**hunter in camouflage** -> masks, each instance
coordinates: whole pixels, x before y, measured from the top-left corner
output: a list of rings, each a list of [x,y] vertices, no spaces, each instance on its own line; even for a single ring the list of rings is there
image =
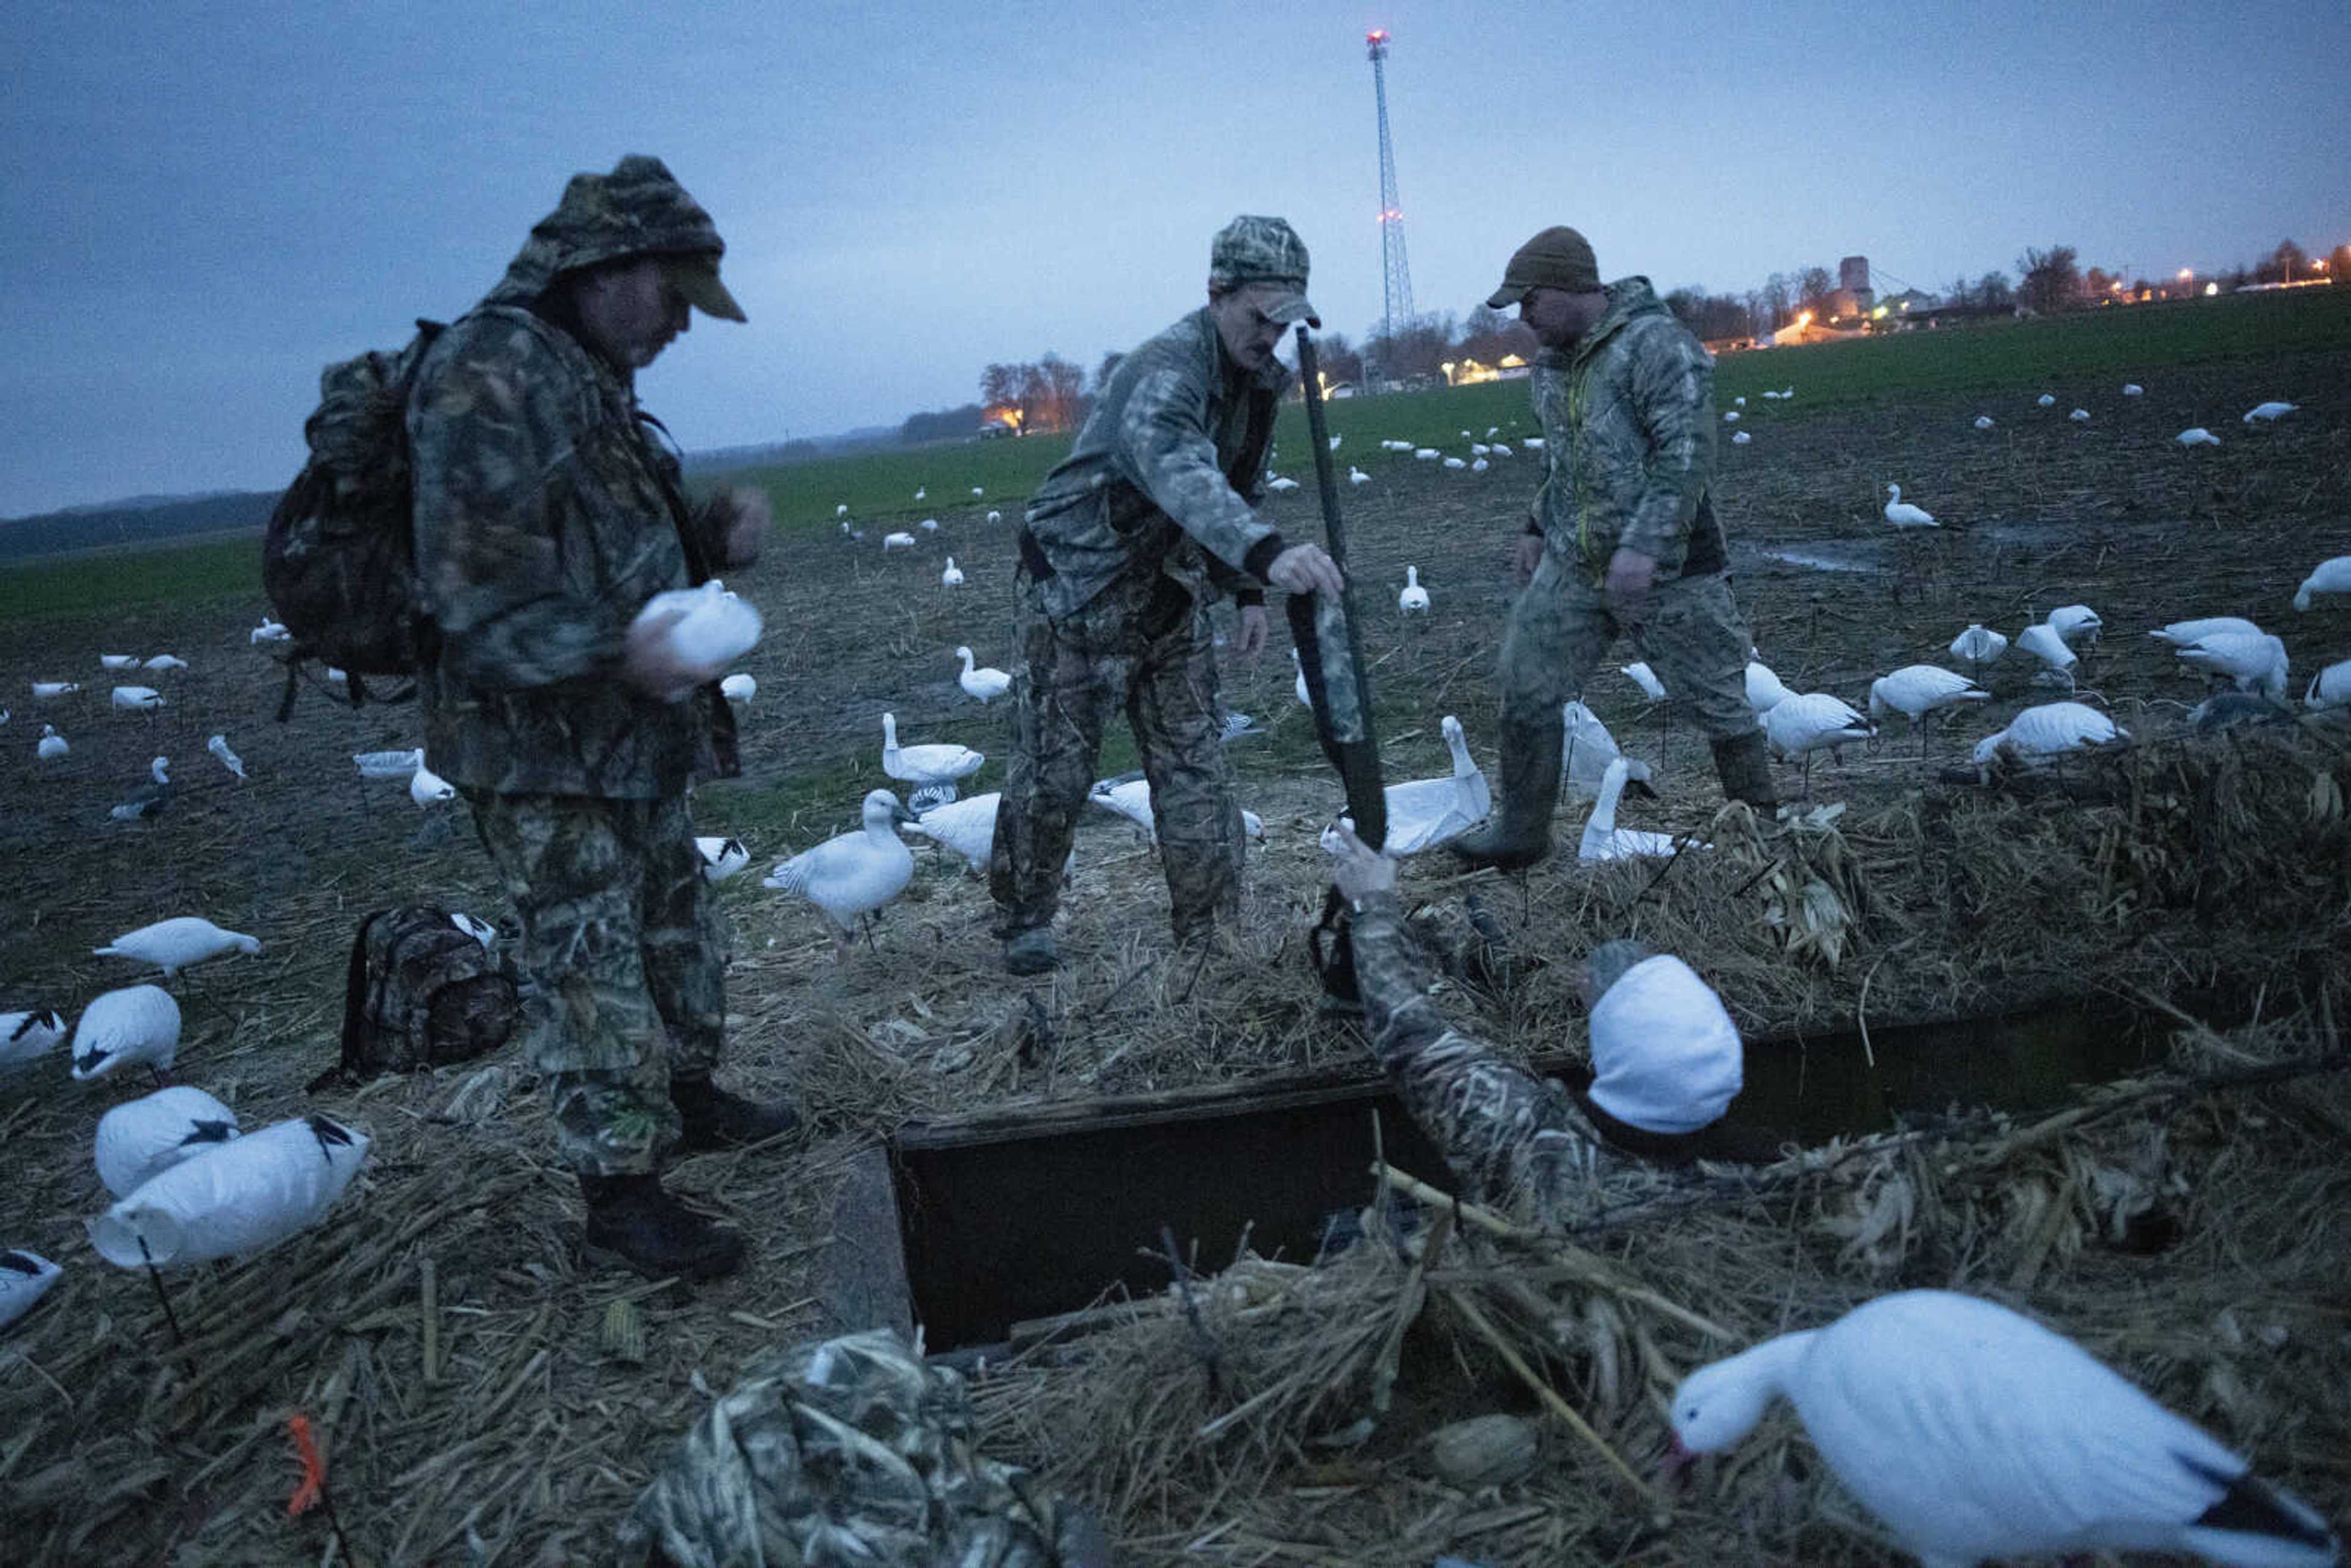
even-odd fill
[[[1610,1063],[1611,1072],[1641,1088],[1640,1109],[1604,1094],[1604,1082],[1583,1092],[1530,1071],[1449,1023],[1430,994],[1433,970],[1395,893],[1395,864],[1343,827],[1337,831],[1332,878],[1349,907],[1355,974],[1374,1053],[1415,1122],[1442,1151],[1463,1196],[1541,1228],[1570,1228],[1602,1206],[1658,1181],[1657,1169],[1705,1159],[1756,1164],[1778,1157],[1778,1141],[1759,1130],[1723,1123],[1717,1074],[1693,1073],[1689,1043],[1668,1033],[1680,1020],[1646,1013],[1624,1030],[1636,1061]],[[1675,964],[1634,941],[1601,943],[1589,956],[1584,996],[1595,1015],[1621,980],[1650,963]],[[1472,915],[1466,949],[1447,954],[1448,968],[1475,986],[1508,963]],[[1459,936],[1458,917],[1432,922],[1431,936]],[[1658,1106],[1697,1106],[1684,1120],[1658,1114]],[[1734,1062],[1739,1042],[1726,1016],[1721,1022]]]
[[[1243,837],[1229,768],[1223,755],[1207,603],[1228,588],[1241,605],[1239,651],[1254,657],[1267,639],[1262,585],[1337,592],[1338,570],[1317,545],[1290,546],[1255,513],[1277,401],[1289,378],[1273,353],[1288,323],[1316,319],[1304,293],[1310,263],[1304,245],[1280,218],[1242,216],[1219,232],[1212,245],[1207,304],[1122,358],[1065,459],[1030,501],[1019,538],[1012,751],[998,821],[990,879],[1008,967],[1023,975],[1052,968],[1061,870],[1088,793],[1110,709],[1123,703],[1143,755],[1178,939],[1200,936],[1238,910]]]
[[[732,1568],[750,1564],[870,1564],[876,1568],[1109,1568],[1108,1538],[1095,1516],[1021,1469],[978,1454],[969,1395],[956,1372],[928,1364],[888,1330],[875,1330],[786,1352],[758,1364],[697,1423],[618,1527],[618,1562],[632,1565],[655,1560],[682,1568]]]
[[[723,671],[690,665],[637,613],[651,597],[750,563],[769,524],[765,497],[738,490],[690,508],[675,459],[637,406],[632,376],[691,325],[691,308],[738,321],[744,314],[717,277],[723,244],[708,215],[655,159],[632,155],[609,173],[577,175],[487,298],[434,342],[409,404],[418,588],[437,639],[420,682],[431,763],[465,795],[520,920],[531,1060],[551,1087],[561,1154],[582,1177],[591,1244],[649,1273],[722,1273],[740,1260],[741,1242],[664,1193],[653,1171],[665,1149],[755,1142],[791,1124],[789,1110],[742,1100],[711,1084],[724,1015],[724,939],[695,854],[685,794],[695,780],[733,771],[733,722],[715,684]]]
[[[1490,307],[1516,306],[1544,348],[1531,380],[1533,407],[1545,433],[1545,474],[1517,554],[1526,587],[1514,605],[1500,653],[1503,799],[1497,822],[1456,844],[1471,863],[1521,867],[1546,853],[1565,736],[1562,706],[1580,693],[1620,633],[1632,637],[1673,697],[1689,704],[1710,743],[1725,794],[1769,812],[1777,805],[1763,735],[1744,697],[1744,672],[1752,642],[1728,586],[1728,547],[1711,502],[1714,421],[1711,358],[1638,276],[1603,286],[1590,246],[1574,229],[1545,229],[1513,256]]]

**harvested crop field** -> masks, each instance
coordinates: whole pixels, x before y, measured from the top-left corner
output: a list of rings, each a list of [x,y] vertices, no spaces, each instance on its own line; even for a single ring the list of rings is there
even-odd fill
[[[1760,1176],[1650,1183],[1615,1195],[1567,1242],[1395,1216],[1332,1259],[1246,1260],[1196,1291],[1197,1322],[1168,1298],[974,1375],[984,1444],[1101,1508],[1128,1560],[1229,1563],[1877,1563],[1891,1551],[1783,1419],[1705,1469],[1659,1525],[1660,1403],[1682,1371],[1893,1288],[1932,1285],[1993,1295],[2068,1333],[2341,1521],[2351,1511],[2351,1107],[2338,1022],[2351,1000],[2351,726],[2322,720],[2189,737],[2180,716],[2204,692],[2145,632],[2188,615],[2248,615],[2285,637],[2301,685],[2351,650],[2351,601],[2287,609],[2303,572],[2351,547],[2351,356],[2283,350],[2249,359],[2082,380],[1807,409],[1802,350],[1767,356],[1797,396],[1749,406],[1718,467],[1739,592],[1763,655],[1791,686],[1863,701],[1872,676],[1945,652],[1970,621],[2010,632],[2060,604],[2093,604],[2107,631],[2080,677],[2140,744],[2039,787],[1989,790],[1944,770],[2031,699],[2020,653],[1986,672],[1996,699],[1919,754],[1897,720],[1882,748],[1813,768],[1812,811],[1775,826],[1721,812],[1701,739],[1612,674],[1585,696],[1630,752],[1656,758],[1662,801],[1628,807],[1628,825],[1698,831],[1717,846],[1661,866],[1548,862],[1522,880],[1407,866],[1407,904],[1482,904],[1506,931],[1516,982],[1447,987],[1448,1013],[1513,1053],[1573,1052],[1582,1036],[1573,959],[1616,935],[1671,947],[1711,980],[1750,1040],[2009,1011],[2069,1000],[2168,1020],[2135,1078],[2002,1114],[1938,1105],[1898,1132],[1873,1123]],[[0,1082],[1,1239],[66,1266],[48,1299],[0,1337],[0,1515],[10,1561],[309,1563],[328,1551],[326,1523],[284,1511],[299,1474],[284,1421],[303,1410],[323,1437],[340,1522],[364,1562],[550,1563],[593,1560],[673,1437],[765,1352],[831,1331],[822,1266],[846,1173],[904,1121],[1370,1068],[1361,1035],[1320,1018],[1303,943],[1324,883],[1315,835],[1337,804],[1281,653],[1227,667],[1226,700],[1270,732],[1234,747],[1244,803],[1265,817],[1239,944],[1174,956],[1153,852],[1107,815],[1081,830],[1058,977],[1019,983],[998,968],[984,886],[925,848],[909,895],[841,963],[814,913],[740,876],[720,890],[736,937],[728,1079],[794,1094],[815,1122],[804,1145],[684,1161],[673,1181],[746,1231],[753,1255],[739,1277],[687,1292],[593,1270],[579,1259],[576,1188],[552,1163],[544,1105],[511,1048],[486,1066],[304,1094],[334,1058],[350,928],[365,910],[417,900],[504,915],[468,823],[352,775],[349,754],[417,742],[408,709],[341,710],[308,693],[281,727],[277,666],[246,643],[259,595],[15,620],[0,629],[8,903],[0,1006],[78,1008],[132,970],[89,950],[152,918],[199,912],[266,944],[175,981],[188,1016],[178,1071],[258,1126],[317,1108],[373,1134],[370,1163],[329,1223],[253,1262],[172,1276],[177,1348],[147,1280],[99,1262],[79,1224],[104,1206],[88,1153],[97,1115],[141,1085],[69,1083],[61,1052]],[[944,448],[929,488],[957,506],[784,532],[740,588],[766,612],[741,779],[697,795],[700,831],[742,837],[758,870],[848,825],[879,775],[880,721],[992,753],[971,789],[999,781],[1006,717],[962,696],[953,649],[1008,657],[1012,538]],[[1370,482],[1344,493],[1387,768],[1399,779],[1444,772],[1447,713],[1493,767],[1492,656],[1532,454],[1474,475],[1383,454],[1355,437]],[[1458,1416],[1548,1410],[1539,1381],[1594,1428],[1546,1418],[1532,1470],[1483,1486],[1432,1474],[1426,1437]],[[101,653],[182,655],[156,714],[110,712]],[[177,799],[152,823],[108,820],[155,754],[172,758]],[[1877,517],[1890,482],[1945,526],[1896,538]],[[1311,484],[1270,504],[1292,538],[1317,536]],[[1407,625],[1393,604],[1411,562],[1434,609]],[[941,527],[885,557],[879,535],[927,515]],[[204,751],[224,731],[253,776],[240,784]],[[642,1350],[605,1328],[622,1300],[643,1319]],[[2271,427],[2236,417],[2273,396],[2301,406]],[[70,740],[65,759],[33,760],[41,722]],[[1401,1201],[1366,1171],[1357,1201],[1387,1211]],[[85,690],[44,706],[26,683],[64,678]],[[2189,451],[2170,437],[2199,423],[2224,444]],[[1232,1259],[1225,1239],[1192,1260],[1206,1277]],[[1102,774],[1132,765],[1115,731]]]

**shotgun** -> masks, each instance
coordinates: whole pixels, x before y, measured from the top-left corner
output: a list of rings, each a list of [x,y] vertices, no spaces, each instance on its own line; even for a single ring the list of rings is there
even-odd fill
[[[1343,783],[1348,810],[1359,837],[1374,850],[1384,844],[1386,814],[1372,706],[1352,608],[1353,581],[1321,393],[1315,349],[1304,324],[1296,332],[1302,390],[1329,553],[1350,585],[1339,594],[1290,594],[1285,606],[1322,750]],[[1359,1010],[1352,954],[1344,920],[1344,904],[1334,886],[1327,891],[1322,918],[1310,938],[1310,947],[1331,1011]]]

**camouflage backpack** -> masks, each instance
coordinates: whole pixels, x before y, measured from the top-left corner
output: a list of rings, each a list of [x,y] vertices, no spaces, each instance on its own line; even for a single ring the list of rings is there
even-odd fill
[[[350,954],[340,1065],[317,1082],[363,1081],[383,1074],[468,1061],[495,1049],[511,1035],[520,1015],[518,987],[500,961],[439,907],[426,905],[380,909],[362,918]]]
[[[282,722],[291,712],[298,670],[306,658],[346,672],[348,700],[355,706],[366,697],[364,677],[411,675],[427,653],[428,627],[418,612],[413,574],[413,479],[406,424],[407,406],[421,361],[444,326],[419,319],[415,336],[398,352],[372,351],[327,366],[320,375],[321,399],[304,424],[310,457],[274,509],[264,538],[263,584],[276,614],[291,633],[287,686],[278,715]],[[413,686],[386,700],[400,701]]]

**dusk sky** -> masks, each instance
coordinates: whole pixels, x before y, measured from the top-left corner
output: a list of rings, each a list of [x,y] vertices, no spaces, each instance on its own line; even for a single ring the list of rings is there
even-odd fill
[[[1465,313],[1494,286],[1510,250],[1539,226],[1573,222],[1593,240],[1604,272],[1741,293],[1770,274],[1866,254],[1882,289],[2012,268],[2024,246],[2074,245],[2085,265],[2161,274],[2246,263],[2288,236],[2320,255],[2351,234],[2351,5],[2314,4],[1602,6],[1550,3],[1219,5],[518,4],[245,5],[36,0],[14,5],[0,75],[0,255],[15,346],[0,365],[0,517],[142,493],[276,487],[293,476],[322,362],[403,340],[415,315],[453,319],[486,290],[571,172],[657,153],[712,213],[730,246],[724,271],[750,324],[702,321],[639,382],[644,400],[692,450],[831,433],[971,401],[982,365],[1056,352],[1090,369],[1199,302],[1210,234],[1237,212],[1286,214],[1310,245],[1324,325],[1359,340],[1381,312],[1374,105],[1364,32],[1389,28],[1388,90],[1415,297],[1421,310]]]

